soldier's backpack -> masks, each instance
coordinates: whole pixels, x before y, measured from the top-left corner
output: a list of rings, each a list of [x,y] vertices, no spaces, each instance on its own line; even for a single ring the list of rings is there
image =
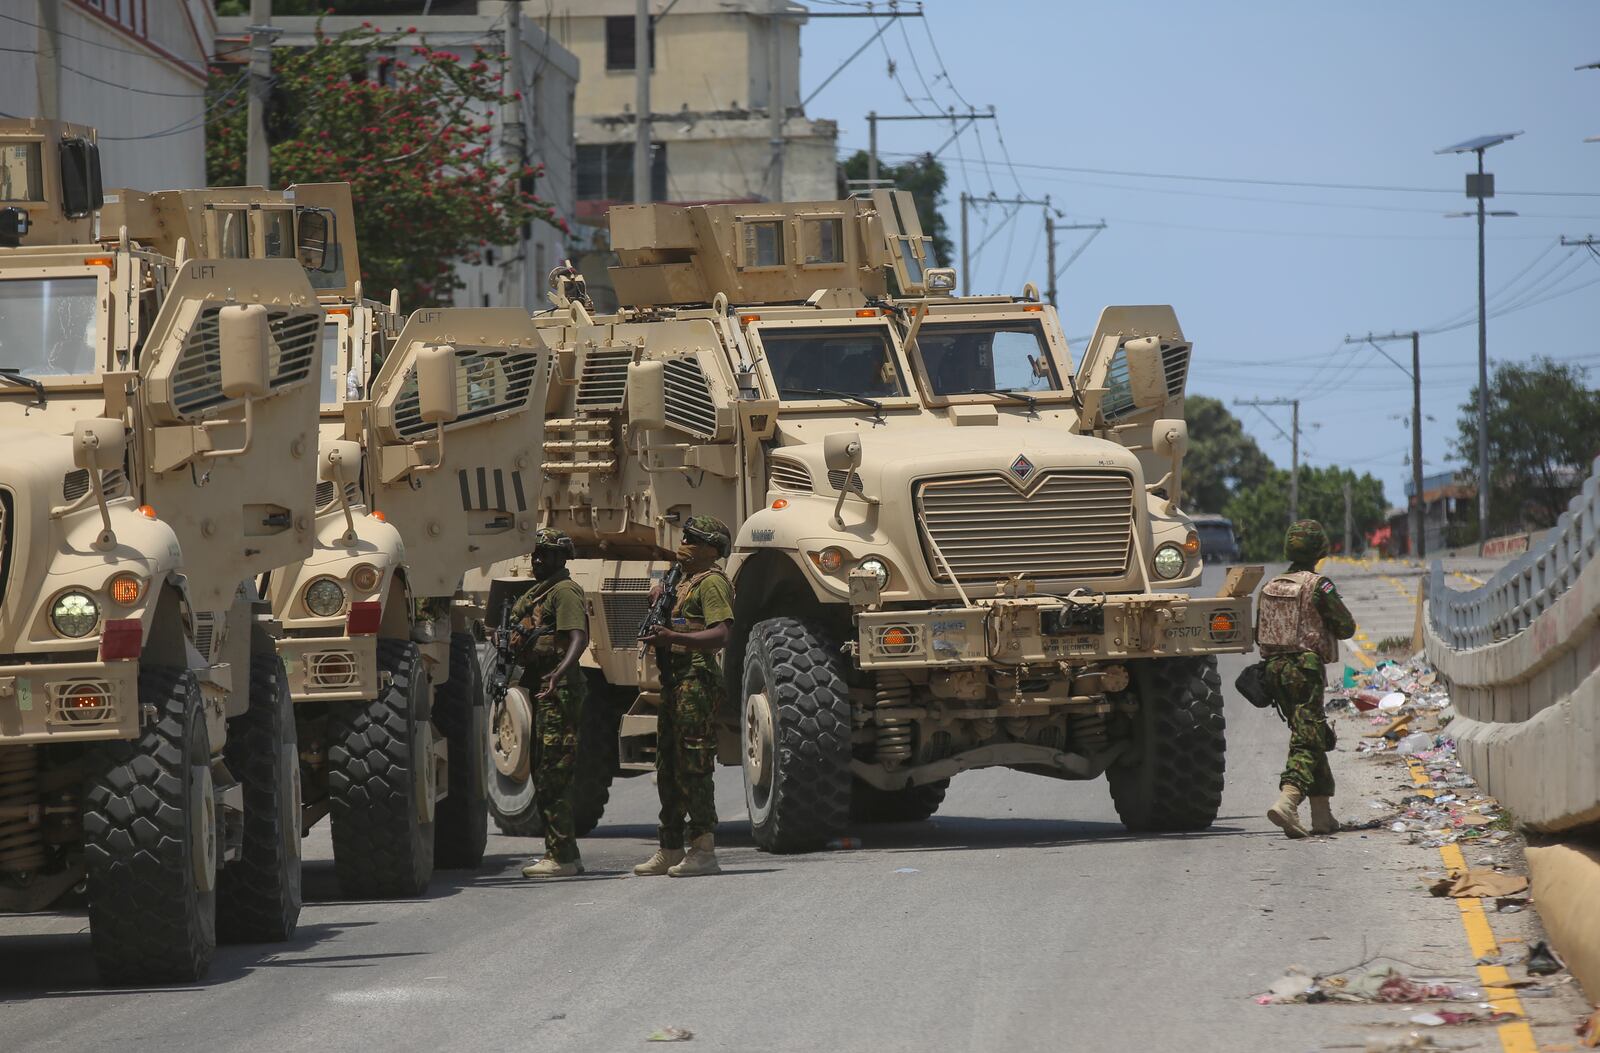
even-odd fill
[[[1315,587],[1321,576],[1309,570],[1283,574],[1274,578],[1263,587],[1258,604],[1256,639],[1260,652],[1265,655],[1306,651],[1316,654],[1326,663],[1337,659],[1337,642],[1325,625],[1315,605]]]

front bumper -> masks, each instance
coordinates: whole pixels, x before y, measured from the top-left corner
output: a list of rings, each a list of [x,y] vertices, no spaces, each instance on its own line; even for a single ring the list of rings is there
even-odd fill
[[[135,660],[101,662],[28,664],[0,666],[0,746],[136,738],[139,733],[138,664]]]
[[[285,663],[291,695],[294,702],[362,700],[375,697],[380,688],[377,665],[377,640],[376,636],[304,637],[285,636],[277,640],[278,651]]]
[[[1181,592],[1083,597],[1067,601],[1052,597],[982,599],[970,607],[862,612],[857,613],[856,663],[863,669],[1041,665],[1247,652],[1253,647],[1250,596],[1195,598]]]

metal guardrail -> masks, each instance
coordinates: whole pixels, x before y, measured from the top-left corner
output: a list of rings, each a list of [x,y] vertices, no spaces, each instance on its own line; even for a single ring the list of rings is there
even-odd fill
[[[1600,558],[1600,458],[1596,459],[1590,476],[1554,526],[1530,546],[1528,552],[1500,570],[1487,584],[1468,592],[1447,589],[1442,562],[1434,561],[1428,584],[1429,620],[1436,634],[1454,650],[1467,650],[1489,645],[1523,632],[1577,580],[1589,562]]]

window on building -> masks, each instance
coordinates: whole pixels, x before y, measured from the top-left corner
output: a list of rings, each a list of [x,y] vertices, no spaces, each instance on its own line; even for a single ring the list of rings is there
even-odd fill
[[[634,196],[633,175],[633,143],[615,143],[611,144],[578,144],[577,149],[577,199],[631,202]],[[655,142],[652,146],[651,181],[650,195],[653,200],[667,200],[667,145]]]
[[[609,16],[605,18],[606,70],[635,70],[637,61],[637,50],[635,34],[635,16]],[[654,26],[653,21],[649,32],[650,68],[654,70]]]

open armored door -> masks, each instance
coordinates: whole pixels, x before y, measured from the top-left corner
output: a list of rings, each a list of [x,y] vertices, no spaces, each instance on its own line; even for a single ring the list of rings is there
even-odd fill
[[[532,550],[538,525],[545,404],[552,355],[525,310],[515,308],[422,309],[411,315],[373,384],[372,479],[374,506],[402,533],[413,594],[420,596],[450,595],[464,571]],[[454,358],[455,418],[441,425],[424,421],[418,383],[419,361],[439,355],[441,348]]]
[[[139,357],[143,411],[140,416],[144,499],[178,533],[192,602],[200,610],[217,610],[230,606],[240,581],[309,556],[312,548],[323,312],[302,270],[291,260],[194,260],[183,265],[159,311]],[[220,318],[224,307],[257,304],[265,306],[267,376],[263,395],[251,398],[231,397],[224,389],[224,327]]]
[[[923,234],[912,193],[906,191],[872,190],[872,199],[883,231],[890,262],[901,293],[908,296],[926,296],[926,269],[936,265],[931,238]]]
[[[1151,425],[1159,419],[1183,419],[1185,388],[1191,348],[1184,338],[1173,309],[1166,305],[1112,306],[1103,309],[1094,334],[1084,350],[1075,380],[1083,400],[1082,429],[1103,431],[1138,454],[1147,480],[1157,480],[1166,474],[1168,461],[1151,450]]]

